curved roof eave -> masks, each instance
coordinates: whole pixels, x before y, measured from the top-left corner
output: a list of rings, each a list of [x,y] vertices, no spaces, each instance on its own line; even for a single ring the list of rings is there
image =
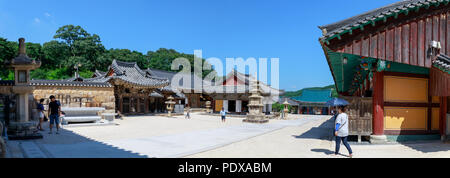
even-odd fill
[[[323,32],[323,36],[319,39],[324,42],[327,42],[335,38],[340,38],[340,36],[344,34],[349,33],[354,30],[363,28],[368,25],[373,24],[378,21],[385,20],[390,17],[396,17],[400,14],[404,13],[408,15],[410,10],[419,10],[420,8],[424,8],[428,9],[431,5],[438,6],[442,4],[447,5],[450,1],[450,0],[405,0],[399,2],[388,5],[353,17],[334,23],[328,25],[320,26],[319,27]]]

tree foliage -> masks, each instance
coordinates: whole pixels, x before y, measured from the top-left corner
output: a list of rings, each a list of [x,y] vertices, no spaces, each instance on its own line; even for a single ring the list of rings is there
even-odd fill
[[[137,62],[138,66],[144,69],[151,68],[170,71],[172,61],[177,58],[182,57],[187,58],[190,62],[193,70],[194,55],[181,53],[171,49],[162,48],[156,51],[149,51],[145,54],[127,49],[112,49],[106,50],[102,43],[100,36],[96,34],[91,34],[81,27],[73,25],[66,25],[59,28],[56,32],[52,40],[43,44],[26,42],[27,54],[28,56],[37,60],[40,60],[42,64],[40,68],[32,71],[31,76],[34,79],[49,79],[53,80],[69,78],[73,76],[77,66],[81,76],[87,78],[91,76],[95,70],[106,71],[111,63],[114,59],[129,62]],[[0,38],[0,78],[5,79],[11,79],[11,71],[4,66],[4,60],[10,60],[18,55],[18,42],[8,40],[4,38]],[[204,71],[203,75],[204,77],[212,71]]]

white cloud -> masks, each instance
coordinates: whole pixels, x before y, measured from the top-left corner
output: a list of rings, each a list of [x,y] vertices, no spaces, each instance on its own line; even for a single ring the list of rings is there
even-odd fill
[[[34,22],[36,23],[40,23],[42,21],[40,19],[36,17],[35,19],[34,17]]]
[[[46,12],[43,14],[47,17],[52,17],[50,16],[52,15],[47,12]]]

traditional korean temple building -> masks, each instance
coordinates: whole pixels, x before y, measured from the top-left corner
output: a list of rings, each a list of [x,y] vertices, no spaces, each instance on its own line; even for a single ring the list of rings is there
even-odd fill
[[[183,101],[179,104],[182,104],[191,108],[206,108],[206,101],[211,101],[212,99],[207,95],[200,92],[196,92],[194,89],[194,85],[195,81],[200,81],[205,82],[202,78],[194,74],[187,74],[167,71],[149,68],[147,71],[150,75],[162,78],[167,78],[171,82],[178,82],[178,85],[170,85],[162,88],[162,92],[172,94],[176,94],[175,98]],[[173,81],[175,75],[179,75],[179,77],[184,78],[189,78],[190,82],[191,82],[190,86],[184,86],[184,79],[180,79],[179,81]]]
[[[114,60],[106,73],[97,71],[94,74],[95,78],[84,79],[83,82],[87,82],[108,83],[114,86],[115,108],[118,111],[123,114],[143,114],[155,112],[163,112],[165,105],[161,102],[164,102],[163,94],[162,96],[158,90],[171,84],[167,78],[161,78],[154,76],[150,73],[139,68],[136,62],[125,62]]]
[[[299,108],[299,112],[300,114],[321,115],[329,115],[330,113],[330,108],[324,104],[332,99],[332,90],[330,89],[323,90],[315,89],[306,89],[302,92],[301,96],[291,98],[294,100],[298,102]]]
[[[247,106],[249,102],[250,90],[251,82],[257,81],[254,77],[248,74],[244,74],[239,72],[235,70],[233,70],[225,76],[223,82],[215,85],[211,87],[215,92],[211,93],[205,92],[213,99],[212,103],[213,111],[219,113],[222,107],[227,111],[233,113],[238,113],[244,114],[248,112],[248,108]],[[283,94],[285,91],[273,88],[266,84],[258,80],[259,89],[261,90],[263,98],[264,107],[263,112],[267,114],[272,111],[272,105],[279,101],[279,96]]]
[[[450,53],[450,9],[449,0],[405,0],[370,11],[335,23],[318,27],[324,32],[319,41],[322,46],[340,96],[372,98],[372,105],[370,113],[361,113],[367,115],[371,115],[373,119],[371,126],[372,132],[371,141],[376,142],[388,139],[401,140],[405,138],[420,139],[445,137],[448,132],[446,127],[450,89],[449,57]]]

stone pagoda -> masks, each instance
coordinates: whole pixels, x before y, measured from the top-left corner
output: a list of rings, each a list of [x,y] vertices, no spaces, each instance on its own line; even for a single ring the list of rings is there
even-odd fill
[[[263,102],[263,97],[261,96],[261,92],[259,88],[259,82],[257,81],[252,81],[252,87],[250,92],[252,96],[249,96],[249,105],[248,103],[249,112],[246,118],[243,122],[254,123],[265,123],[269,122],[269,118],[268,120],[263,113],[263,110],[264,106],[262,100]]]
[[[10,139],[21,139],[38,138],[42,138],[42,135],[37,132],[37,118],[33,115],[33,111],[31,107],[34,104],[29,101],[33,101],[32,95],[34,88],[30,83],[30,71],[40,67],[41,63],[32,59],[27,56],[26,52],[25,39],[20,37],[19,42],[19,52],[18,56],[14,58],[10,61],[6,61],[5,65],[14,70],[14,84],[12,88],[12,93],[16,94],[16,118],[10,121],[10,123],[8,127],[8,131]]]

